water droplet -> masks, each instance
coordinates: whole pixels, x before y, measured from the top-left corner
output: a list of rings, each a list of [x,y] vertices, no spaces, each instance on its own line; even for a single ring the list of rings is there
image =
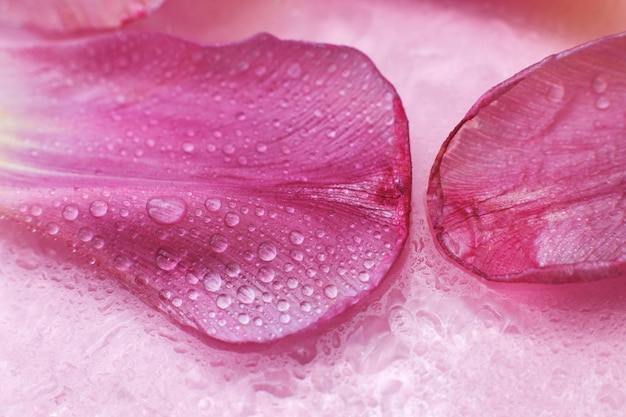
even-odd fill
[[[198,291],[192,289],[187,292],[187,297],[191,300],[197,300],[197,299],[199,295]]]
[[[171,251],[167,249],[163,248],[159,248],[156,253],[156,263],[159,268],[165,271],[170,271],[174,269],[177,265],[178,261]]]
[[[370,275],[368,272],[364,271],[363,271],[359,273],[358,278],[361,282],[368,282],[370,279]]]
[[[67,205],[63,210],[62,215],[64,219],[68,221],[71,221],[75,220],[78,216],[79,212],[78,208],[74,205]]]
[[[312,308],[312,304],[307,301],[304,301],[300,303],[300,309],[305,312],[310,312]]]
[[[259,280],[265,283],[268,283],[273,281],[275,277],[275,272],[272,268],[266,267],[261,267],[258,272],[258,276]]]
[[[259,142],[256,144],[256,148],[257,152],[261,153],[265,153],[267,150],[267,146],[265,143]]]
[[[257,254],[260,259],[267,262],[271,261],[275,259],[277,255],[277,249],[273,242],[262,242],[258,247]]]
[[[595,105],[597,109],[603,110],[607,109],[610,105],[610,101],[606,98],[607,97],[601,96],[596,101]]]
[[[91,203],[89,210],[92,216],[98,218],[102,217],[106,215],[108,211],[108,203],[102,200],[96,200]]]
[[[338,290],[337,289],[334,285],[329,285],[324,288],[324,294],[327,298],[331,299],[335,299],[336,298],[338,294]]]
[[[287,281],[287,285],[290,289],[294,289],[298,287],[299,283],[297,279],[293,277],[289,277]]]
[[[113,264],[116,269],[120,271],[125,271],[129,269],[132,264],[131,260],[127,257],[123,255],[118,255],[114,260]]]
[[[228,243],[227,239],[223,236],[219,234],[215,234],[211,237],[210,244],[211,248],[214,252],[219,253],[221,253],[225,251],[228,247]]]
[[[158,197],[152,198],[147,202],[146,207],[149,216],[155,223],[163,225],[168,225],[177,223],[181,221],[186,213],[187,207],[186,202],[177,197],[169,196],[164,197]]]
[[[250,322],[250,318],[246,313],[242,313],[238,315],[237,319],[241,324],[246,325]]]
[[[83,242],[88,242],[92,240],[94,236],[94,232],[91,229],[87,228],[81,228],[78,233],[78,235],[79,239]]]
[[[305,284],[302,288],[302,293],[306,296],[311,296],[314,292],[314,291],[313,287],[307,284]]]
[[[592,88],[594,92],[600,94],[605,92],[608,86],[608,84],[606,80],[603,76],[599,75],[593,80],[592,84]]]
[[[233,262],[226,264],[225,270],[226,274],[231,277],[237,277],[241,271],[241,268],[238,263],[234,262]]]
[[[301,76],[302,72],[302,69],[299,63],[293,63],[291,64],[290,64],[287,70],[287,74],[291,77],[293,78],[297,78]]]
[[[208,198],[205,202],[205,206],[209,212],[214,212],[218,211],[221,207],[221,201],[217,198]]]
[[[363,263],[364,268],[368,269],[368,270],[373,268],[375,265],[375,261],[370,259],[366,260]]]
[[[206,290],[212,292],[217,292],[220,288],[222,284],[222,280],[220,274],[214,271],[210,271],[205,274],[203,282]]]
[[[194,144],[189,142],[185,142],[184,144],[183,142],[182,148],[184,152],[189,153],[193,152],[194,148]]]
[[[183,301],[181,298],[176,297],[172,299],[172,305],[176,307],[180,307],[182,305]]]
[[[233,155],[236,151],[236,149],[234,145],[230,144],[227,144],[222,147],[222,152],[226,155]]]
[[[301,245],[304,241],[304,236],[301,232],[297,231],[292,231],[289,237],[291,242],[295,245]]]
[[[253,302],[254,301],[256,296],[255,291],[253,288],[247,285],[243,285],[238,289],[237,294],[237,296],[240,301],[245,304],[249,304]]]
[[[277,302],[277,310],[281,312],[284,312],[290,309],[290,303],[286,300],[282,299]]]
[[[291,320],[291,318],[289,314],[284,313],[279,316],[279,318],[280,322],[284,324],[288,324]]]
[[[228,212],[230,213],[227,213],[224,219],[225,224],[230,227],[234,227],[239,224],[240,220],[240,218],[238,214],[232,212]]]
[[[56,235],[59,231],[59,226],[55,223],[49,223],[46,228],[47,233],[51,235]]]
[[[171,299],[172,295],[171,291],[170,291],[166,289],[162,289],[159,293],[159,297],[163,300],[167,301]]]
[[[105,242],[103,237],[99,236],[94,236],[92,240],[92,246],[96,249],[101,249],[105,246]]]
[[[33,207],[32,205],[31,211],[30,211],[32,215],[36,217],[41,215],[43,211],[42,207],[38,205],[34,205]]]
[[[218,308],[222,309],[226,309],[227,308],[231,305],[232,301],[231,297],[229,295],[225,294],[220,294],[217,298],[216,300],[216,304]]]

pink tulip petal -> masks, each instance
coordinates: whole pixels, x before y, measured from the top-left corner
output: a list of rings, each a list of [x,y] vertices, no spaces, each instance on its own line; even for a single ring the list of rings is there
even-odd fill
[[[363,298],[379,283],[398,255],[407,236],[411,178],[406,117],[396,92],[365,56],[352,48],[282,41],[265,34],[235,45],[203,47],[153,33],[110,36],[52,46],[0,50],[0,159],[0,212],[32,230],[67,244],[92,263],[119,276],[124,283],[150,305],[164,311],[179,322],[221,340],[233,342],[267,341],[320,324]]]
[[[158,8],[165,0],[47,0],[43,1],[29,0],[0,0],[0,22],[21,26],[25,26],[45,31],[60,32],[70,32],[80,30],[110,28],[118,27],[126,22],[143,17]]]
[[[624,275],[626,271],[626,224],[624,220],[626,205],[626,120],[624,111],[626,102],[626,34],[599,40],[548,58],[493,89],[482,97],[444,143],[431,173],[428,202],[431,219],[436,236],[444,251],[461,266],[490,280],[557,283],[589,280]]]

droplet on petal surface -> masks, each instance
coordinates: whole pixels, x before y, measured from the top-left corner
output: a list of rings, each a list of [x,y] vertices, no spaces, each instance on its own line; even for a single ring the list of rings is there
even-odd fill
[[[70,244],[77,254],[116,277],[151,306],[170,312],[179,323],[228,342],[263,342],[318,326],[366,296],[379,284],[399,254],[408,233],[411,171],[406,117],[395,91],[364,55],[350,48],[279,40],[265,34],[237,44],[203,47],[162,35],[137,33],[109,35],[32,47],[0,49],[0,114],[11,123],[0,123],[0,137],[14,138],[0,143],[0,167],[0,214],[50,239]],[[125,65],[110,66],[113,57]],[[269,76],[280,82],[266,82]]]
[[[485,94],[474,106],[446,140],[432,169],[428,193],[428,204],[431,223],[437,240],[445,253],[463,268],[490,280],[556,283],[592,280],[626,275],[626,145],[624,108],[626,103],[626,34],[601,39],[548,58],[525,70]]]

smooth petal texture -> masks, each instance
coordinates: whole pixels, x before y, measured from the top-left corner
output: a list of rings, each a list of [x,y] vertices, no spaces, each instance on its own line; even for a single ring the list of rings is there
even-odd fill
[[[626,102],[626,34],[599,40],[548,58],[493,89],[482,97],[444,143],[432,170],[428,193],[428,203],[431,221],[438,241],[445,252],[463,267],[490,280],[557,283],[623,276],[626,272],[626,225],[625,221],[626,149],[624,109]]]
[[[411,180],[406,117],[394,89],[363,54],[350,48],[283,41],[263,34],[242,43],[217,47],[203,47],[161,35],[138,34],[110,36],[52,46],[0,50],[0,110],[1,210],[4,216],[67,245],[94,264],[115,274],[147,303],[164,311],[179,322],[221,340],[233,342],[264,342],[308,328],[338,314],[370,292],[381,280],[399,253],[407,234]]]
[[[71,32],[79,30],[110,28],[118,27],[125,23],[145,16],[160,6],[164,0],[48,0],[44,1],[30,0],[0,0],[0,22],[17,26],[24,26],[45,31],[60,32]]]

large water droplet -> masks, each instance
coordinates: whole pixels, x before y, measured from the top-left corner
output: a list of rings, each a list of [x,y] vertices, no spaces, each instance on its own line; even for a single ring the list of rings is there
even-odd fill
[[[262,242],[258,247],[257,254],[260,259],[267,262],[271,261],[275,259],[277,255],[277,249],[273,242]]]
[[[286,300],[282,299],[277,302],[277,310],[281,312],[284,312],[290,309],[290,303]]]
[[[231,297],[226,294],[222,294],[217,297],[216,302],[217,307],[221,309],[225,309],[229,307],[231,305],[232,301]]]
[[[79,213],[79,209],[74,205],[67,205],[63,210],[62,215],[65,220],[70,221],[76,220],[76,217],[77,219]]]
[[[210,244],[210,245],[213,251],[217,253],[221,253],[225,251],[228,247],[228,243],[227,239],[223,236],[219,234],[215,234],[211,237]]]
[[[148,200],[146,207],[149,216],[156,224],[166,225],[175,224],[181,221],[186,213],[187,207],[186,202],[177,197],[169,196],[163,197],[155,197]]]
[[[170,250],[163,248],[159,248],[156,253],[156,263],[159,268],[165,271],[171,271],[177,266],[178,262],[177,258],[174,256]]]
[[[59,226],[55,223],[49,223],[46,228],[46,232],[51,235],[56,235],[59,231],[60,230]]]
[[[91,229],[87,228],[81,228],[78,233],[78,235],[79,239],[83,242],[88,242],[92,240],[94,236],[94,232]]]
[[[89,210],[92,216],[98,218],[102,217],[106,215],[108,211],[108,203],[102,200],[96,200],[91,203]]]
[[[247,285],[243,285],[238,289],[237,294],[237,296],[240,301],[245,304],[249,304],[253,302],[254,301],[256,296],[255,291],[253,288]]]
[[[237,318],[240,323],[244,325],[246,325],[250,322],[250,318],[247,314],[243,313],[240,313]]]
[[[222,280],[220,274],[214,271],[210,271],[205,274],[203,283],[206,290],[211,292],[215,292],[219,290],[222,284]]]

